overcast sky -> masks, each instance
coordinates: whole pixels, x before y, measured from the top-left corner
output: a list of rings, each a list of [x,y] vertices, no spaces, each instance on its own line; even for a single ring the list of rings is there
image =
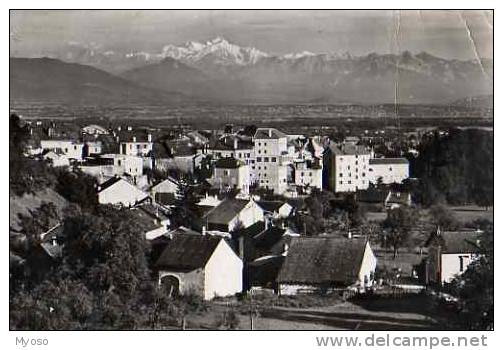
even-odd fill
[[[72,41],[88,45],[95,45],[105,49],[125,51],[143,51],[159,52],[165,44],[181,45],[187,41],[205,41],[221,35],[233,43],[243,46],[252,46],[269,53],[278,54],[306,51],[318,53],[329,52],[343,53],[348,52],[354,55],[363,55],[371,52],[386,53],[408,50],[415,53],[423,51],[445,58],[474,59],[477,55],[481,57],[492,57],[493,16],[490,11],[331,11],[147,11],[122,10],[118,11],[10,11],[11,56],[38,56],[45,52],[57,51]]]

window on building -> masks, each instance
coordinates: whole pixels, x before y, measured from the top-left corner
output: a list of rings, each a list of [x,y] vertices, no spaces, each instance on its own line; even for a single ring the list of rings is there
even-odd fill
[[[119,166],[123,165],[121,164],[122,162],[119,158],[118,162],[118,166]]]
[[[351,180],[350,181],[349,179],[348,184],[351,184]]]
[[[262,158],[261,157],[257,157],[256,160],[258,162],[262,162]]]
[[[459,272],[463,272],[464,265],[463,256],[459,256]]]
[[[264,157],[264,162],[269,162],[269,157]]]
[[[268,167],[264,166],[264,170],[267,170],[267,168]]]
[[[309,172],[309,176],[311,177],[312,176],[312,172]]]
[[[343,173],[339,173],[339,177],[343,177]]]
[[[358,165],[358,161],[355,161],[355,165]]]
[[[140,148],[140,145],[138,145],[140,144],[136,145],[137,150],[141,149]]]
[[[304,177],[304,172],[301,172],[301,177]]]
[[[267,150],[264,150],[264,154],[267,154]]]
[[[261,146],[261,143],[259,141],[258,146]]]
[[[229,170],[224,170],[224,176],[229,176]]]
[[[271,157],[271,162],[276,162],[276,157]]]
[[[238,156],[240,158],[242,158],[242,153],[239,153]]]
[[[389,171],[392,171],[392,167],[389,167]]]
[[[261,150],[259,148],[258,153],[261,154]]]
[[[343,183],[343,181],[338,182],[342,185]]]
[[[355,158],[358,158],[358,154],[357,155],[356,153]]]
[[[268,143],[264,142],[264,146],[267,146],[267,144]]]
[[[250,158],[251,154],[249,153],[247,153],[246,156],[248,158]]]
[[[350,170],[350,166],[348,164],[347,169]]]
[[[365,173],[363,171],[362,176],[363,177],[365,177]]]

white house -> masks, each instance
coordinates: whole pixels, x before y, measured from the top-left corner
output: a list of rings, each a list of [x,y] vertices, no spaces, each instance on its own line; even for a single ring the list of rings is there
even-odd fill
[[[177,180],[176,180],[171,177],[167,177],[167,178],[156,184],[151,187],[149,191],[152,197],[152,198],[156,198],[156,194],[162,194],[160,193],[166,194],[166,193],[175,195],[178,191],[179,184]]]
[[[237,189],[245,193],[249,192],[250,181],[249,166],[243,162],[232,157],[222,158],[216,161],[213,173],[210,181],[213,187],[223,190]]]
[[[277,194],[281,194],[285,192],[287,188],[287,176],[288,170],[282,156],[288,155],[287,135],[276,129],[272,128],[258,128],[253,138],[254,146],[255,162],[252,166],[251,172],[252,174],[252,180],[258,184],[258,186],[268,189],[272,189]]]
[[[285,245],[284,260],[277,276],[277,289],[280,294],[287,295],[351,287],[362,289],[372,284],[377,263],[376,258],[367,239],[357,238],[311,237],[292,237],[289,243]]]
[[[293,163],[294,165],[294,184],[301,187],[322,189],[323,183],[323,168],[320,160],[315,158],[314,160],[297,160]]]
[[[159,283],[168,294],[173,296],[179,294],[194,293],[206,300],[210,300],[217,296],[230,296],[242,291],[243,263],[226,241],[221,237],[207,235],[185,234],[173,235],[168,241],[165,248],[155,263],[155,267],[158,272]]]
[[[42,156],[43,158],[44,159],[49,161],[53,167],[66,167],[70,165],[70,163],[69,158],[62,153],[60,149],[55,150],[45,151]]]
[[[369,161],[369,167],[368,171],[369,181],[373,183],[378,183],[380,178],[383,184],[400,183],[409,177],[409,161],[405,158],[370,158]]]
[[[136,156],[146,156],[152,151],[153,147],[152,134],[141,131],[136,132],[132,130],[120,130],[116,134],[116,138],[119,143],[119,152],[120,154]]]
[[[50,150],[54,151],[60,149],[67,158],[77,160],[79,161],[82,160],[83,154],[83,150],[84,144],[76,142],[72,140],[62,140],[50,139],[48,140],[41,140],[40,142],[42,150]]]
[[[142,191],[122,178],[118,177],[114,177],[101,184],[98,188],[98,202],[101,204],[112,204],[117,205],[132,206],[148,197],[148,194]]]
[[[326,185],[329,190],[336,192],[355,192],[355,191],[368,188],[370,179],[368,166],[369,168],[370,151],[363,146],[352,143],[345,143],[338,145],[332,142],[326,149],[324,153],[324,164],[326,180]]]
[[[482,231],[442,231],[438,228],[430,237],[426,243],[428,250],[428,257],[426,267],[426,275],[425,277],[427,285],[433,283],[438,284],[451,282],[454,277],[466,271],[467,267],[481,255],[480,238],[483,233]]]
[[[244,229],[264,219],[264,211],[254,200],[238,199],[233,198],[231,199],[226,199],[216,207],[208,212],[203,218],[204,224],[209,231],[231,232],[240,222]]]

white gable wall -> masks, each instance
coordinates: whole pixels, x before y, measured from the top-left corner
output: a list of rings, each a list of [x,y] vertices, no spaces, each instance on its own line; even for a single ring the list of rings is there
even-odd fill
[[[122,204],[127,206],[132,205],[141,200],[146,198],[148,195],[134,186],[125,181],[126,180],[121,180],[116,183],[102,191],[98,193],[98,200],[100,204]]]
[[[217,296],[230,296],[242,291],[242,284],[243,264],[241,260],[224,240],[221,240],[205,267],[204,276],[204,299],[209,300]]]
[[[377,264],[377,259],[372,250],[368,241],[366,244],[365,250],[360,269],[359,276],[359,282],[361,287],[365,287],[365,276],[367,276],[367,281],[371,283],[371,274],[373,277]]]

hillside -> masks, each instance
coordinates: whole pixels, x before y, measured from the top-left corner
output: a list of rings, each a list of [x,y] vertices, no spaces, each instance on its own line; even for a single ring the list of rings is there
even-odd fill
[[[93,67],[80,64],[68,63],[56,59],[42,58],[10,58],[10,100],[21,100],[55,102],[73,104],[84,104],[88,103],[97,105],[101,104],[146,102],[167,103],[177,103],[183,101],[184,97],[178,93],[163,92],[150,88],[141,87],[129,81]]]

